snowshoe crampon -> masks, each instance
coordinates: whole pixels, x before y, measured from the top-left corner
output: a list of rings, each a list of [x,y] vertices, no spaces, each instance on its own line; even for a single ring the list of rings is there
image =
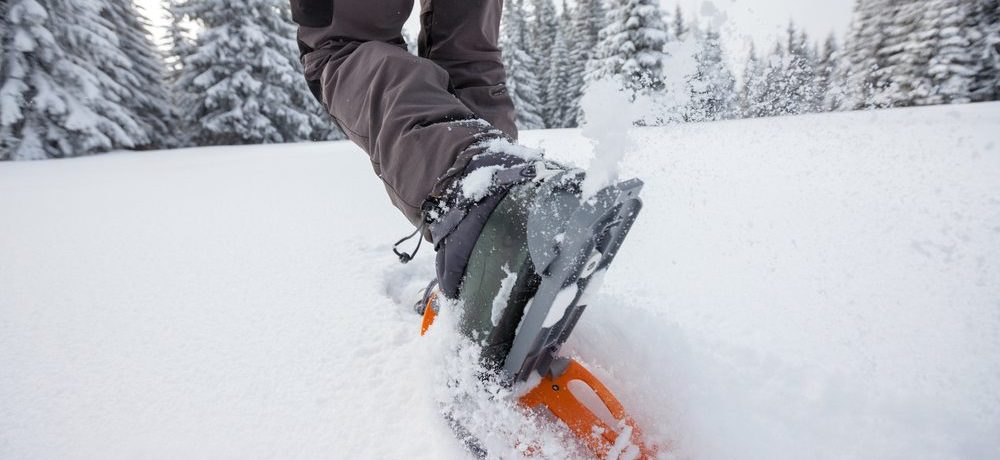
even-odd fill
[[[590,198],[580,199],[580,181],[568,176],[565,180],[550,180],[529,193],[529,206],[505,208],[503,204],[493,213],[500,214],[496,225],[509,226],[519,218],[523,228],[521,232],[499,232],[514,234],[516,242],[505,239],[485,252],[495,253],[499,245],[518,247],[503,264],[503,273],[516,277],[514,292],[507,288],[504,315],[492,315],[493,330],[485,334],[484,357],[511,386],[539,382],[520,397],[520,404],[534,411],[549,414],[565,424],[579,441],[601,459],[642,459],[654,457],[656,449],[644,445],[641,432],[622,404],[600,380],[575,360],[557,355],[561,345],[567,340],[641,209],[639,194],[643,183],[635,179],[604,188]],[[423,316],[421,336],[429,330],[437,313],[436,291],[429,289],[417,309]],[[502,285],[502,280],[484,280],[467,278],[463,289],[475,286],[477,294],[490,291],[489,284]],[[485,305],[466,305],[466,309],[481,311]],[[473,297],[468,302],[481,304],[487,301]],[[489,222],[483,234],[491,232]]]

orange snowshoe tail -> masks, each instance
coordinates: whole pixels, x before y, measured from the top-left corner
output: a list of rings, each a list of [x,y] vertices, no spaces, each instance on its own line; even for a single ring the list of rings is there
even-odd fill
[[[545,408],[568,426],[575,436],[579,439],[600,459],[650,459],[655,456],[656,449],[648,447],[642,442],[642,434],[635,422],[626,412],[622,404],[600,380],[584,367],[572,359],[566,359],[566,369],[557,377],[547,376],[532,390],[520,399],[521,404],[532,409]],[[581,388],[581,395],[574,394],[573,387]],[[586,392],[596,396],[587,399]],[[625,435],[627,439],[618,439]]]
[[[520,398],[520,403],[531,410],[546,409],[570,428],[571,432],[587,446],[598,458],[616,460],[626,453],[631,453],[625,458],[645,460],[655,457],[656,449],[648,447],[642,442],[642,434],[633,419],[626,412],[623,405],[603,383],[587,369],[572,359],[566,359],[566,367],[558,377],[547,376],[532,390]],[[436,292],[429,296],[424,310],[420,336],[425,335],[436,318],[437,313],[434,307]],[[598,398],[585,402],[572,392],[571,385],[578,382],[587,387]],[[621,435],[628,436],[627,442],[618,443]]]

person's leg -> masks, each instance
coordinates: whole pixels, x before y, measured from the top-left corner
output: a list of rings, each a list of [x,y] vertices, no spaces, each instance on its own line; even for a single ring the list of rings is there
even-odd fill
[[[449,73],[431,61],[407,53],[400,37],[402,25],[412,8],[413,0],[367,0],[352,2],[336,2],[331,25],[321,28],[300,27],[299,39],[306,52],[303,58],[307,78],[320,84],[322,102],[350,139],[369,152],[374,170],[384,182],[394,204],[417,226],[421,223],[421,207],[427,198],[441,195],[454,177],[463,172],[470,158],[482,150],[469,148],[478,141],[502,137],[503,133],[485,121],[450,91],[451,83]]]
[[[447,71],[456,94],[472,111],[503,131],[511,139],[517,138],[514,107],[505,87],[506,75],[498,45],[500,20],[502,14],[503,0],[421,0],[421,30],[419,52],[421,56],[429,58]]]

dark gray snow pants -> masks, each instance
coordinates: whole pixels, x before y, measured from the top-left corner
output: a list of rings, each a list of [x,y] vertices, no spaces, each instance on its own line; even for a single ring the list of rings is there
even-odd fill
[[[497,43],[503,0],[421,0],[421,29],[418,57],[407,53],[400,29],[412,10],[414,0],[291,0],[294,18],[300,26],[298,36],[306,77],[314,92],[347,135],[369,154],[375,172],[383,180],[392,201],[417,226],[421,220],[421,206],[427,198],[439,195],[482,147],[472,147],[480,141],[504,136],[515,140],[514,108],[505,88],[506,77]]]

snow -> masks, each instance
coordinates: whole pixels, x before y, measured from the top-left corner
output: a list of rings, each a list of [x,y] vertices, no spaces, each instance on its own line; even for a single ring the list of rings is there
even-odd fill
[[[567,433],[549,428],[547,420],[528,416],[523,408],[515,402],[515,396],[531,390],[524,385],[509,389],[497,384],[495,379],[480,379],[482,371],[478,364],[480,352],[465,339],[453,332],[458,328],[454,305],[445,305],[435,324],[436,331],[422,345],[428,358],[423,365],[432,379],[432,391],[425,396],[434,400],[442,412],[472,433],[482,446],[496,458],[525,458],[527,453],[541,446],[544,453],[530,458],[558,459],[584,458],[580,448],[569,443]],[[463,453],[452,457],[443,452],[425,452],[417,451],[404,458],[468,458],[469,454]],[[410,420],[416,424],[439,423],[442,416],[436,415],[437,420]],[[378,436],[370,442],[380,442]],[[455,439],[450,433],[448,438]]]
[[[469,458],[440,414],[454,410],[507,459],[528,447],[509,440],[536,438],[551,459],[575,455],[554,430],[542,430],[502,398],[510,391],[476,379],[474,350],[454,333],[454,307],[446,308],[428,336],[421,338],[412,306],[434,271],[430,250],[406,266],[397,264],[390,245],[409,230],[358,148],[343,142],[116,154],[57,161],[0,164],[0,286],[0,458]],[[1000,207],[1000,103],[708,123],[633,130],[630,137],[639,147],[622,158],[620,177],[640,176],[646,183],[644,211],[563,352],[576,356],[617,393],[649,437],[671,447],[673,457],[702,459],[997,458],[1000,452]],[[592,147],[577,129],[523,133],[523,141],[557,159],[587,165]]]
[[[493,175],[503,168],[498,165],[479,168],[469,173],[462,179],[461,184],[462,195],[467,199],[474,201],[478,201],[487,196],[493,183]]]
[[[499,325],[501,319],[510,299],[510,295],[517,280],[517,272],[511,272],[507,266],[504,266],[503,269],[505,276],[501,281],[500,289],[498,291],[492,302],[491,321],[494,327]]]
[[[591,83],[581,101],[581,109],[587,118],[581,127],[582,134],[592,142],[594,154],[587,169],[587,176],[582,185],[583,195],[588,198],[618,179],[618,166],[625,155],[637,148],[628,135],[628,129],[633,125],[634,121],[643,117],[634,113],[627,94],[619,89],[620,85],[610,77]]]

